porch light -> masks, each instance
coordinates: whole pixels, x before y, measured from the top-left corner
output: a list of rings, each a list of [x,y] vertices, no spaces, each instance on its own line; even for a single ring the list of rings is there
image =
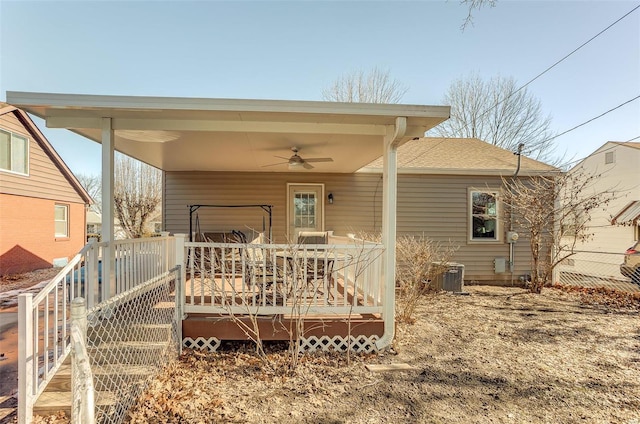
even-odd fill
[[[333,202],[334,198],[332,193],[329,193],[328,196],[328,202],[329,204],[333,204]]]

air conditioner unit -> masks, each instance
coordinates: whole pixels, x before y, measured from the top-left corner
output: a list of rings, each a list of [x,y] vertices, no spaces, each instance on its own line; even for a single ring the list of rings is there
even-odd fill
[[[448,263],[444,264],[435,262],[431,266],[441,267],[445,266],[445,271],[436,277],[434,281],[434,287],[438,290],[442,290],[452,292],[462,292],[464,285],[464,270],[465,266],[463,264],[453,263]]]

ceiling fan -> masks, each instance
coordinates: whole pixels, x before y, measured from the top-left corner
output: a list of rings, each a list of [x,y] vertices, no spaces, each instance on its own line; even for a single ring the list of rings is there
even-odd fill
[[[299,168],[312,169],[315,167],[309,163],[314,162],[333,162],[333,158],[308,158],[304,159],[298,154],[299,150],[297,147],[291,147],[291,152],[292,150],[293,154],[290,158],[279,156],[274,156],[286,161],[273,164],[265,165],[262,167],[277,166],[275,165],[288,164],[290,169],[295,169]]]

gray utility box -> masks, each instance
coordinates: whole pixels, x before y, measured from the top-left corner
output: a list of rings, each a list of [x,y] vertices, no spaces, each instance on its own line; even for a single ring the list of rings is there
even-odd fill
[[[437,276],[434,281],[434,285],[437,290],[442,290],[452,292],[462,292],[464,285],[464,270],[465,266],[463,264],[453,263],[447,263],[443,266],[447,267],[446,268],[445,272]],[[434,263],[432,266],[442,267],[444,264],[438,263]]]

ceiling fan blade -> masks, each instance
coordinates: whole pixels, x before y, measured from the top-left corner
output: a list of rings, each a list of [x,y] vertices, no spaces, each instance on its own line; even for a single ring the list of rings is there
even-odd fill
[[[290,158],[289,157],[285,157],[274,155],[274,157],[288,161],[289,161]]]
[[[304,158],[305,162],[333,162],[333,159],[331,158]]]
[[[270,164],[260,166],[262,167],[270,167],[279,165],[283,165],[288,163],[288,161],[286,162],[281,162]]]
[[[306,162],[303,162],[302,166],[306,169],[312,169],[315,167],[305,161]]]

